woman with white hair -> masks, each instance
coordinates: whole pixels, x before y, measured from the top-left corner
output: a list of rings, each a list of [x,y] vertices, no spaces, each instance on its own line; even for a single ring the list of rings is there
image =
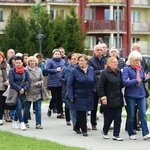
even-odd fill
[[[147,126],[146,109],[146,102],[145,97],[146,93],[145,92],[144,83],[146,82],[144,70],[143,69],[140,62],[142,58],[141,54],[137,51],[132,51],[130,54],[126,63],[128,65],[123,69],[122,78],[123,84],[125,87],[125,94],[124,94],[127,105],[127,112],[128,116],[127,123],[127,127],[129,138],[132,140],[136,140],[136,137],[133,130],[134,126],[135,110],[135,106],[136,104],[139,110],[139,113],[141,121],[141,126],[142,130],[143,140],[145,140],[150,139],[150,136],[149,131]],[[147,79],[150,77],[146,76]]]
[[[35,108],[35,112],[36,118],[35,116],[36,124],[36,129],[43,129],[43,127],[41,125],[41,107],[42,99],[41,90],[43,83],[43,75],[41,70],[38,66],[38,61],[36,57],[34,56],[30,56],[28,59],[28,63],[26,64],[28,64],[26,68],[28,71],[31,81],[31,85],[29,89],[26,94],[26,101],[24,103],[24,122],[26,127],[29,128],[28,120],[30,107],[31,107],[31,103],[33,102],[34,110]]]

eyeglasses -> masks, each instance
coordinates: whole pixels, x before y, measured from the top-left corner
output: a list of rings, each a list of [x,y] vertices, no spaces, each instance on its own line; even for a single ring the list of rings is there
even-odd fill
[[[98,49],[95,51],[103,51],[103,49]]]

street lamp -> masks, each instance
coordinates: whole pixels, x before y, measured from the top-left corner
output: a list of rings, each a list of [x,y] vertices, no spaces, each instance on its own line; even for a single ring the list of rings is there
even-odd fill
[[[42,55],[42,41],[44,37],[45,39],[45,35],[43,34],[42,33],[41,26],[39,29],[39,34],[35,37],[39,40],[39,44],[40,50],[39,50]]]
[[[119,0],[117,0],[117,48],[119,52],[119,40],[120,32],[119,34],[120,26],[120,16],[119,12],[120,14],[119,7]]]

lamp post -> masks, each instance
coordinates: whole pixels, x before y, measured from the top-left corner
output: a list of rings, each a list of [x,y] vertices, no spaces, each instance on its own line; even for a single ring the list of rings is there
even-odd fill
[[[43,34],[42,33],[41,26],[39,29],[39,33],[36,37],[39,41],[39,47],[40,49],[39,50],[42,55],[42,41],[44,37],[45,39],[45,35]]]
[[[119,40],[120,32],[119,34],[120,28],[120,16],[119,12],[120,14],[119,9],[119,0],[117,0],[117,48],[119,52]]]

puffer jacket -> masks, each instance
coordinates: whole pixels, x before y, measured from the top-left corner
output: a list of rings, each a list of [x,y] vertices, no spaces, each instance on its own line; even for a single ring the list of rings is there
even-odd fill
[[[48,58],[46,66],[46,70],[48,74],[48,80],[47,85],[48,89],[50,87],[60,87],[61,85],[60,81],[59,80],[60,72],[57,71],[58,66],[59,67],[63,68],[63,67],[65,63],[65,62],[62,58],[58,59],[53,58],[49,59]]]
[[[136,75],[136,70],[135,70],[129,65],[125,67],[124,67],[123,71],[122,76],[123,85],[125,86],[125,91],[124,96],[127,97],[138,98],[142,98],[146,96],[144,85],[145,81],[145,76],[143,68],[140,72],[140,77],[142,81],[140,84],[140,85],[137,86],[138,80],[137,82]]]

